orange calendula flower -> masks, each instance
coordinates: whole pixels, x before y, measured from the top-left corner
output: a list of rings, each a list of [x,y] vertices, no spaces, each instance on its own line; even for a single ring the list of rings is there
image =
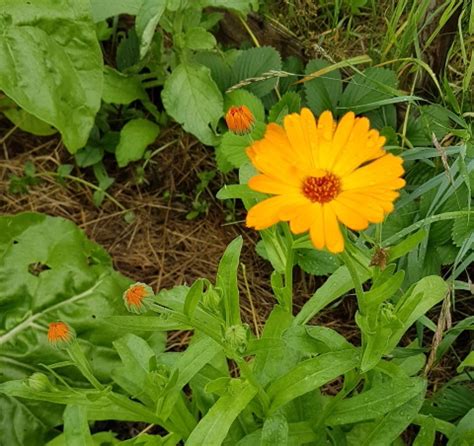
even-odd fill
[[[274,195],[251,208],[247,217],[247,225],[259,230],[264,229],[280,221],[289,221],[291,231],[296,234],[309,231],[313,245],[318,249],[327,248],[330,252],[337,253],[344,251],[344,240],[340,230],[340,223],[354,230],[365,230],[369,224],[382,222],[386,214],[394,209],[393,201],[399,196],[398,189],[404,187],[402,159],[386,152],[383,148],[386,140],[375,130],[370,128],[369,120],[364,117],[356,118],[353,112],[346,113],[337,125],[331,113],[325,110],[317,121],[309,109],[303,108],[299,114],[294,113],[285,117],[283,127],[273,123],[268,125],[264,138],[256,142],[247,149],[247,154],[260,174],[250,179],[248,185],[253,190]]]
[[[248,107],[242,105],[240,106],[234,106],[229,109],[226,114],[225,119],[228,127],[231,132],[242,135],[250,132],[255,122],[254,116]]]
[[[73,342],[75,338],[75,334],[73,330],[69,325],[61,321],[56,322],[52,322],[49,324],[47,337],[50,344],[56,347],[60,348],[65,347],[69,345]]]
[[[133,284],[124,292],[123,296],[124,302],[126,306],[128,311],[133,312],[138,314],[143,313],[147,310],[145,303],[154,295],[152,288],[145,284],[138,282]]]

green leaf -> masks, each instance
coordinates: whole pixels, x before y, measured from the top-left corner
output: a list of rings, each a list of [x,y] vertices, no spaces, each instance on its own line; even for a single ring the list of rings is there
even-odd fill
[[[236,325],[240,325],[240,310],[239,293],[237,277],[238,269],[240,258],[240,254],[243,242],[242,238],[240,235],[230,243],[226,249],[219,263],[216,279],[216,288],[219,288],[222,292],[224,306],[225,310],[226,320],[228,326]]]
[[[201,420],[186,441],[186,446],[220,446],[224,440],[232,424],[237,417],[248,405],[257,393],[257,389],[248,382],[236,379],[232,379],[229,384],[228,389],[218,400]]]
[[[33,3],[26,0],[4,0],[2,6],[3,17],[0,21],[0,31],[3,37],[0,43],[0,58],[3,62],[0,67],[0,89],[23,109],[59,130],[69,151],[73,153],[86,144],[101,102],[103,61],[101,49],[97,40],[95,27],[89,15],[89,0],[38,0]]]
[[[166,81],[162,93],[162,99],[167,113],[183,126],[185,130],[193,134],[205,144],[212,145],[217,141],[215,135],[209,127],[215,128],[223,113],[223,98],[217,86],[211,77],[209,69],[201,65],[182,63],[176,67]]]
[[[467,215],[467,216],[456,219],[453,226],[452,231],[452,239],[454,243],[457,247],[461,247],[463,245],[464,241],[473,236],[474,232],[474,218]]]
[[[167,0],[140,0],[141,4],[138,10],[135,25],[136,32],[140,41],[140,57],[143,58],[147,53],[149,49],[157,26],[166,8]]]
[[[224,134],[219,145],[216,150],[216,156],[221,157],[233,167],[238,168],[250,161],[246,153],[246,149],[255,141],[263,137],[266,127],[262,122],[257,122],[251,133],[243,135],[235,134],[229,131]]]
[[[344,351],[326,353],[314,358],[301,362],[286,374],[272,382],[269,387],[267,393],[272,401],[270,410],[274,411],[285,404],[302,395],[318,388],[355,368],[360,360],[358,350],[342,350]]]
[[[325,419],[325,424],[331,426],[359,423],[363,421],[380,418],[387,413],[401,406],[424,391],[426,384],[424,380],[420,378],[415,378],[411,379],[391,379],[390,381],[376,384],[367,391],[362,391],[359,395],[338,401],[331,409],[329,416]]]
[[[363,113],[380,107],[379,102],[390,99],[396,95],[396,90],[398,83],[396,74],[393,70],[377,67],[366,68],[363,73],[359,73],[354,76],[344,91],[341,98],[338,108],[347,111],[351,110],[357,113]]]
[[[474,367],[474,351],[471,351],[464,359],[459,365],[456,370],[458,373],[462,373],[466,367]]]
[[[279,54],[273,47],[261,47],[259,48],[253,48],[243,51],[236,60],[232,70],[234,75],[233,80],[233,85],[242,81],[253,78],[259,78],[264,75],[262,80],[254,80],[248,85],[242,86],[260,98],[271,92],[277,83],[277,78],[268,73],[273,70],[281,70],[281,59]],[[266,79],[269,75],[271,77]]]
[[[112,341],[118,336],[115,327],[101,323],[102,318],[114,315],[127,314],[120,296],[129,284],[129,280],[114,271],[110,257],[102,248],[92,242],[70,221],[33,213],[25,213],[14,216],[0,216],[0,306],[2,310],[0,317],[0,381],[22,378],[44,370],[38,363],[51,364],[69,359],[65,352],[53,348],[48,344],[46,335],[48,323],[64,319],[76,330],[79,339],[93,365],[94,373],[100,380],[110,381],[110,370],[118,364],[116,355],[110,347]],[[50,425],[43,420],[42,414],[51,413],[50,405],[44,405],[38,412],[30,402],[21,403],[10,400],[6,409],[2,398],[2,413],[6,414],[16,412],[27,420],[24,430],[19,438],[32,438],[32,431],[40,437]],[[1,426],[2,438],[12,438],[14,426],[9,418]],[[69,378],[78,382],[84,379],[76,372],[70,369]],[[27,440],[23,444],[36,444]],[[36,416],[42,421],[33,421]],[[14,441],[8,445],[18,444]]]
[[[449,440],[448,446],[468,446],[474,444],[474,409],[471,409],[460,421],[457,426]]]
[[[393,350],[409,327],[420,317],[435,305],[442,301],[448,291],[448,285],[440,276],[429,276],[423,278],[398,301],[395,310],[395,315],[401,323],[403,325],[394,331],[390,338],[386,352],[388,354]]]
[[[282,97],[274,106],[270,109],[268,118],[269,122],[274,122],[281,125],[285,116],[291,113],[295,113],[300,111],[301,107],[301,98],[299,94],[294,92],[286,92]]]
[[[128,76],[123,74],[108,66],[104,67],[104,86],[102,95],[102,99],[107,103],[120,104],[127,105],[136,100],[140,100],[149,99],[139,79],[134,76]]]
[[[84,406],[72,405],[67,405],[64,414],[64,427],[65,443],[69,446],[94,446],[95,444],[90,433],[87,416],[87,410]]]
[[[214,36],[203,28],[198,26],[191,28],[185,33],[184,40],[186,48],[193,50],[209,50],[213,49],[216,45],[216,40]]]
[[[325,276],[332,273],[340,266],[340,262],[337,256],[328,252],[311,249],[300,249],[296,251],[296,262],[304,271],[310,274],[318,276]]]
[[[204,286],[204,279],[197,279],[191,287],[186,295],[186,299],[184,305],[184,314],[188,317],[192,319],[193,316],[200,299],[202,298]]]
[[[357,424],[347,435],[347,446],[384,446],[391,445],[408,426],[418,413],[423,402],[425,393],[426,386],[425,385],[420,393],[416,396],[397,408],[391,411],[378,420],[372,422]]]
[[[143,0],[90,0],[90,4],[92,15],[95,23],[100,22],[110,17],[116,16],[122,14],[137,15],[142,4]]]
[[[255,95],[244,89],[238,89],[224,95],[224,110],[227,112],[228,109],[233,106],[239,106],[244,105],[248,107],[254,116],[256,121],[265,122],[265,112],[263,104],[260,99],[255,96]]]
[[[286,418],[283,414],[277,413],[266,418],[263,426],[261,435],[260,446],[283,446],[288,445],[289,429],[288,423]]]
[[[158,126],[152,122],[145,119],[133,119],[126,123],[120,133],[120,140],[115,152],[116,159],[119,167],[126,167],[130,162],[142,159],[147,147],[155,141],[158,135],[160,130]]]
[[[56,133],[56,129],[55,129],[45,122],[17,106],[14,102],[7,97],[5,97],[0,99],[0,111],[15,125],[22,130],[31,133],[35,135],[46,136]]]
[[[339,70],[333,70],[328,73],[305,82],[304,85],[306,100],[313,113],[318,117],[324,110],[329,110],[336,114],[336,107],[342,92],[342,84],[341,75]],[[309,62],[306,67],[305,74],[309,75],[331,65],[327,61],[320,59],[314,59]]]
[[[412,446],[432,446],[435,444],[436,436],[436,427],[435,420],[431,417],[427,417],[423,422]]]
[[[232,10],[246,14],[252,9],[257,12],[259,4],[258,0],[198,0],[198,3],[201,8],[210,7],[231,9]]]
[[[202,51],[194,54],[193,59],[196,63],[205,66],[210,69],[212,79],[214,80],[221,92],[224,92],[231,86],[232,82],[231,60],[228,56],[229,51],[225,52],[220,52]]]

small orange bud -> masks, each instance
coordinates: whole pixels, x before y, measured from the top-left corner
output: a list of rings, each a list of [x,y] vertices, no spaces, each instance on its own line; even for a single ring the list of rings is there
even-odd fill
[[[248,107],[243,105],[239,106],[232,106],[227,112],[225,118],[228,127],[231,132],[242,135],[250,132],[255,122],[254,116]]]
[[[56,322],[50,322],[48,330],[48,342],[55,347],[60,348],[70,345],[75,339],[75,334],[72,328],[67,324],[63,322],[60,321]]]
[[[138,282],[133,284],[124,292],[123,297],[125,305],[128,311],[133,312],[138,314],[146,311],[147,309],[145,305],[146,301],[150,299],[154,294],[152,288],[145,284]]]

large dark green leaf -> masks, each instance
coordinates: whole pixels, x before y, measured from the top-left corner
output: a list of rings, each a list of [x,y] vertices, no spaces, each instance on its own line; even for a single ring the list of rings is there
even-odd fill
[[[0,21],[0,62],[0,88],[26,111],[57,128],[61,132],[66,146],[72,153],[85,145],[101,102],[103,76],[102,71],[103,62],[101,50],[96,36],[95,27],[91,19],[89,0],[37,0],[33,2],[25,0],[3,0]]]
[[[75,329],[87,356],[91,361],[95,374],[103,381],[110,382],[110,370],[118,360],[111,347],[111,342],[117,335],[113,325],[102,323],[101,318],[114,315],[125,314],[121,294],[130,281],[113,270],[111,259],[103,249],[89,240],[71,221],[39,214],[26,213],[15,216],[0,217],[0,382],[23,378],[37,371],[45,371],[39,364],[52,364],[66,359],[65,353],[50,347],[45,339],[48,322],[60,320],[67,322]],[[14,399],[3,399],[4,413],[18,413],[21,420],[33,419],[24,423],[24,439],[32,435],[40,438],[51,426],[42,422],[41,415],[28,401],[24,403]],[[20,427],[8,417],[1,419],[0,431],[5,435],[13,435],[13,429]],[[68,378],[75,380],[83,379],[74,370],[69,368]],[[57,413],[53,406],[43,404],[43,413]],[[17,442],[8,442],[9,446],[31,445],[20,438]]]

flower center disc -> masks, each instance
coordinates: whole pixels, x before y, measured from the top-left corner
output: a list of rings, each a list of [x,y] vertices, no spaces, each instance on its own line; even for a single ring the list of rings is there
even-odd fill
[[[335,175],[331,173],[328,173],[321,177],[307,177],[304,181],[302,189],[303,193],[311,202],[326,203],[332,201],[340,193],[341,185],[340,179]]]

